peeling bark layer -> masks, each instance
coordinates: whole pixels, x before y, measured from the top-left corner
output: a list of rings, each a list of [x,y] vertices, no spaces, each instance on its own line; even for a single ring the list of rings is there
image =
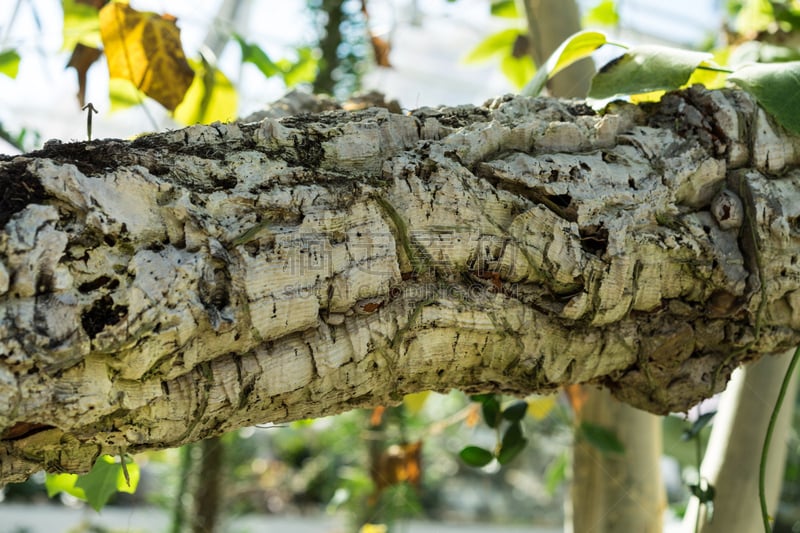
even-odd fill
[[[247,425],[322,416],[353,408],[399,401],[404,394],[422,390],[493,391],[521,395],[552,390],[566,383],[602,383],[624,402],[657,413],[680,411],[722,389],[733,367],[800,342],[800,177],[797,166],[800,142],[780,129],[742,92],[693,90],[669,95],[652,108],[617,104],[599,116],[579,102],[504,97],[480,107],[424,108],[405,115],[375,109],[196,127],[127,141],[50,144],[40,151],[0,162],[0,481],[18,481],[39,469],[85,471],[99,454],[177,446]]]

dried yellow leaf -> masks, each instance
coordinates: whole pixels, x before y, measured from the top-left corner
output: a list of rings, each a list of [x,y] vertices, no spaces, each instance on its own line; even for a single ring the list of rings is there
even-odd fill
[[[110,78],[117,78],[129,80],[147,95],[160,103],[172,112],[182,100],[194,77],[194,73],[187,61],[182,49],[179,30],[173,17],[166,15],[162,16],[151,12],[141,12],[131,8],[127,4],[112,2],[102,8],[99,15],[101,35],[107,59]]]

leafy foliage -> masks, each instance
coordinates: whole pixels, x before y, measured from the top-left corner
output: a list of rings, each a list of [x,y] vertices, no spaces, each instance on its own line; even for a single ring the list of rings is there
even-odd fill
[[[117,492],[134,493],[138,484],[140,474],[138,466],[134,463],[127,462],[124,464],[107,455],[103,455],[97,459],[91,471],[84,475],[79,475],[66,473],[54,474],[47,474],[45,485],[47,489],[48,496],[52,497],[62,492],[69,494],[88,503],[94,509],[99,512],[105,505],[113,494]]]
[[[188,61],[196,74],[193,81],[182,100],[174,111],[175,118],[182,123],[188,124],[201,123],[208,123],[216,121],[231,121],[236,119],[238,95],[231,81],[226,77],[222,71],[216,68],[204,59],[200,61]]]
[[[777,122],[791,132],[800,133],[800,61],[792,61],[773,64],[759,64],[747,65],[732,71],[715,65],[712,54],[656,45],[643,45],[627,49],[625,53],[609,62],[593,77],[589,97],[596,99],[629,96],[635,101],[651,100],[660,98],[660,91],[676,90],[697,82],[706,82],[713,85],[719,84],[721,74],[728,74],[727,79],[753,95],[761,106],[775,118]],[[622,45],[608,41],[602,33],[582,31],[571,36],[551,55],[522,92],[523,95],[534,96],[540,93],[549,78],[576,61],[592,55],[594,51],[606,44]]]
[[[603,0],[586,12],[583,18],[583,25],[617,26],[620,19],[615,0]]]
[[[536,73],[536,68],[532,59],[528,52],[529,43],[526,30],[517,28],[508,28],[490,35],[473,48],[463,61],[467,63],[475,63],[487,61],[494,59],[499,60],[501,71],[516,87],[521,87]]]
[[[1,51],[0,54],[0,73],[1,73],[11,78],[16,78],[19,69],[20,57],[17,51],[12,49]]]
[[[794,61],[772,64],[759,64],[747,65],[737,70],[728,79],[753,95],[761,106],[769,113],[783,126],[787,129],[794,132],[800,132],[800,61]]]
[[[615,433],[604,427],[584,421],[579,425],[578,435],[594,447],[603,453],[624,454],[625,448]]]
[[[618,95],[636,94],[659,90],[672,90],[683,86],[698,67],[711,59],[711,54],[678,49],[655,45],[643,45],[632,48],[622,55],[607,64],[594,76],[589,94],[591,98],[603,99]]]
[[[500,465],[505,465],[515,458],[526,446],[528,442],[524,435],[521,422],[528,410],[528,403],[524,401],[516,401],[502,409],[501,407],[499,395],[489,394],[472,395],[471,400],[480,403],[483,419],[489,427],[496,430],[499,441],[494,451],[476,446],[468,446],[462,449],[459,455],[467,465],[480,468],[487,465],[495,458]]]
[[[591,31],[582,31],[573,35],[562,43],[551,55],[522,92],[523,95],[534,96],[540,93],[548,80],[562,70],[582,59],[589,57],[598,49],[609,42],[603,33]]]

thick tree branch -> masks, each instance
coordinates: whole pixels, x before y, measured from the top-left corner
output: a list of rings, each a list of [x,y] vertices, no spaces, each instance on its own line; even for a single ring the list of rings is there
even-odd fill
[[[375,109],[196,127],[127,141],[51,144],[41,151],[0,161],[0,429],[0,481],[16,481],[39,469],[82,471],[100,454],[177,446],[247,425],[329,415],[350,408],[397,402],[406,393],[423,390],[494,391],[520,395],[553,390],[566,383],[592,382],[607,386],[619,399],[653,412],[679,411],[723,388],[731,370],[740,363],[790,346],[800,341],[798,139],[785,135],[744,93],[696,90],[666,96],[661,104],[647,108],[619,105],[598,116],[581,103],[506,97],[479,107],[420,109],[406,116]]]

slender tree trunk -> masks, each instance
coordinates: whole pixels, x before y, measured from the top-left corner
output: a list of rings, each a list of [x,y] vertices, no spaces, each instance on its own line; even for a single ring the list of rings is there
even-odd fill
[[[203,440],[200,446],[200,456],[197,461],[198,471],[194,493],[192,521],[192,533],[212,533],[217,530],[219,519],[222,495],[222,473],[224,454],[224,445],[222,439],[218,437]]]
[[[318,94],[333,94],[336,81],[332,75],[339,64],[339,47],[342,41],[341,25],[344,19],[344,15],[342,11],[344,0],[323,0],[320,10],[326,14],[324,33],[319,43],[322,54],[319,71],[313,85],[313,93]]]
[[[463,106],[393,114],[384,109],[195,127],[123,141],[115,140],[49,145],[41,151],[0,161],[0,481],[20,480],[39,469],[85,471],[99,454],[173,447],[253,424],[323,416],[353,408],[396,403],[404,394],[424,390],[530,394],[572,383],[602,384],[624,402],[655,412],[681,411],[721,389],[736,365],[800,343],[799,180],[800,141],[782,131],[741,92],[697,89],[669,95],[646,110],[625,103],[597,116],[580,103],[506,96],[481,107]],[[683,120],[689,108],[698,121]]]
[[[542,65],[556,48],[570,36],[581,29],[579,9],[576,2],[560,0],[524,0],[526,15],[534,60],[537,65]],[[588,58],[578,62],[555,76],[548,82],[547,86],[551,95],[566,98],[584,98],[588,93],[594,68],[592,60]]]
[[[571,519],[566,522],[565,532],[615,533],[625,531],[645,533],[658,533],[662,532],[663,512],[667,503],[660,470],[661,443],[660,418],[616,401],[607,391],[589,388],[579,419],[613,431],[625,448],[622,454],[604,452],[578,436],[573,449],[573,479],[570,498],[572,505]]]
[[[715,489],[712,517],[707,507],[699,505],[696,498],[692,499],[685,515],[683,526],[687,533],[695,531],[695,525],[699,524],[698,532],[707,533],[762,533],[763,529],[758,490],[760,456],[769,419],[794,350],[790,350],[782,355],[764,359],[736,371],[721,399],[701,468],[701,474]],[[792,425],[792,414],[798,387],[798,373],[794,374],[772,437],[766,469],[766,493],[769,510],[774,516],[779,499],[787,450],[786,440]]]

